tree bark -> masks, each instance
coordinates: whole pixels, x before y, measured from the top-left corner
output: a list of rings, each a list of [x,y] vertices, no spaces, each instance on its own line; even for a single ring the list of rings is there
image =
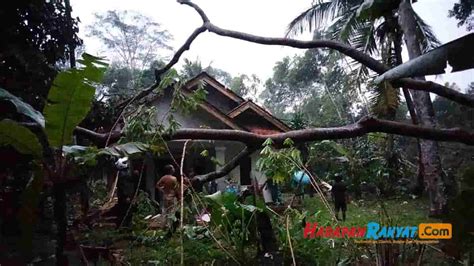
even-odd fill
[[[440,160],[438,142],[429,140],[421,140],[420,144],[421,152],[421,161],[424,171],[424,178],[430,198],[430,215],[438,215],[446,213],[447,209],[447,191]],[[410,59],[413,59],[421,55],[421,47],[417,32],[417,24],[411,4],[409,0],[403,0],[399,7],[399,24],[404,34],[405,41]],[[423,126],[434,128],[436,127],[436,123],[434,111],[431,99],[429,93],[424,91],[413,91],[416,112],[420,123]],[[418,77],[419,80],[425,81],[425,77]]]
[[[72,19],[71,14],[72,9],[70,4],[70,0],[65,0],[65,8],[66,14],[68,21],[68,38],[70,41],[69,45],[68,43],[69,55],[70,67],[75,69],[76,65],[75,50],[75,45],[73,40],[74,32]]]
[[[417,175],[413,192],[416,195],[421,196],[424,189],[424,170],[423,165],[421,159],[422,156],[421,151],[421,143],[419,138],[416,139],[417,144],[418,156],[418,164]],[[396,31],[394,41],[394,47],[396,59],[396,65],[400,65],[403,63],[402,54],[402,38],[403,34],[397,22],[396,26]],[[412,122],[414,125],[418,125],[419,121],[411,95],[409,89],[403,86],[402,89]]]
[[[64,254],[64,248],[66,240],[67,228],[67,207],[66,203],[67,199],[64,184],[60,183],[53,186],[54,206],[53,205],[57,234],[56,253],[55,251],[56,259],[56,265],[67,265],[67,258]]]

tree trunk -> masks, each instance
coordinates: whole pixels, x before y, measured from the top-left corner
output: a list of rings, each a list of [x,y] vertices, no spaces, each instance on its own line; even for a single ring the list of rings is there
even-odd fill
[[[422,161],[421,141],[417,137],[416,142],[417,140],[418,160],[418,167],[415,188],[414,186],[413,193],[416,195],[421,196],[424,190],[424,178],[425,174],[424,167]],[[410,93],[408,89],[406,88],[402,88],[405,97],[407,106],[409,111],[412,122],[414,125],[418,125],[419,123],[418,117],[415,111],[415,107]]]
[[[70,4],[70,0],[65,0],[65,10],[68,22],[68,38],[70,41],[69,45],[68,43],[70,67],[75,69],[76,65],[75,50],[75,46],[73,38],[74,34],[73,24],[71,14],[72,9]]]
[[[64,246],[66,241],[67,227],[67,207],[66,203],[67,199],[64,184],[56,184],[53,186],[54,206],[54,214],[57,231],[56,256],[56,265],[67,265],[67,258],[64,254]]]
[[[418,165],[416,181],[413,191],[414,194],[420,196],[422,195],[424,188],[424,184],[423,180],[425,175],[423,165],[421,159],[422,155],[421,150],[421,143],[419,138],[417,138],[418,161]],[[403,34],[398,24],[393,26],[395,27],[396,31],[394,39],[394,47],[396,59],[396,65],[400,65],[403,63],[402,54],[402,38]],[[414,125],[418,125],[419,123],[418,115],[416,113],[415,106],[413,102],[412,97],[408,88],[403,87],[402,89],[412,122]]]
[[[425,174],[424,178],[430,198],[430,215],[439,215],[447,212],[447,196],[445,183],[443,178],[438,143],[434,141],[421,140],[421,161]],[[413,59],[421,55],[420,41],[417,37],[417,24],[411,4],[409,0],[403,0],[399,7],[399,24],[403,32],[410,59]],[[421,125],[434,128],[436,124],[433,106],[430,97],[429,93],[422,91],[413,91],[416,112]],[[424,77],[419,77],[420,80],[425,80]]]

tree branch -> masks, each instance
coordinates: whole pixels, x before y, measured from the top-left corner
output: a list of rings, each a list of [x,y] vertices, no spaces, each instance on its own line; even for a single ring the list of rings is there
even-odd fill
[[[243,159],[250,155],[256,150],[255,148],[251,148],[247,145],[242,151],[233,158],[219,170],[202,175],[198,175],[194,177],[194,181],[198,181],[201,184],[217,179],[226,175],[231,172],[234,168],[238,166],[242,160]]]
[[[155,83],[146,89],[142,91],[141,91],[136,95],[133,97],[118,104],[117,109],[121,110],[117,113],[122,113],[123,109],[132,103],[132,102],[137,101],[145,97],[158,87],[161,81],[161,79],[157,78]]]
[[[79,126],[75,128],[74,133],[81,135],[87,138],[93,142],[98,146],[101,147],[105,146],[110,133],[110,137],[109,141],[110,143],[114,143],[119,140],[122,135],[122,132],[118,131],[113,131],[105,133],[98,133],[94,131],[81,127],[79,127]]]
[[[300,49],[329,48],[336,50],[352,58],[377,73],[381,74],[389,70],[390,68],[372,57],[344,43],[330,40],[324,40],[302,41],[286,38],[282,38],[264,37],[236,31],[224,29],[212,24],[206,15],[200,7],[188,0],[179,0],[178,2],[189,6],[196,10],[203,20],[203,26],[209,31],[222,36],[238,39],[254,43],[258,43],[264,45],[276,45],[287,46]],[[467,106],[474,107],[474,95],[463,94],[457,91],[433,82],[420,81],[406,78],[398,80],[395,84],[399,86],[405,86],[415,90],[427,91],[441,96]]]
[[[369,133],[379,132],[439,141],[458,142],[470,145],[474,145],[474,132],[469,132],[459,128],[442,129],[425,127],[369,117],[365,117],[355,123],[339,127],[325,128],[314,128],[290,131],[283,133],[268,135],[261,135],[254,133],[245,131],[224,129],[195,129],[191,128],[179,129],[174,134],[162,136],[167,140],[178,140],[189,139],[238,141],[254,147],[262,144],[265,140],[269,138],[273,140],[275,144],[279,145],[283,143],[285,139],[290,138],[296,143],[308,142],[331,139],[342,139],[359,137]],[[77,127],[75,132],[91,139],[98,143],[104,142],[108,135],[107,133],[97,133],[87,129]],[[116,141],[120,137],[121,133],[116,131],[111,134]]]
[[[170,62],[162,68],[155,70],[155,76],[157,80],[159,80],[162,74],[166,73],[172,67],[176,64],[181,56],[185,51],[190,49],[190,46],[197,36],[203,32],[206,31],[206,27],[202,26],[193,31],[192,33],[185,42],[178,50],[174,55]]]
[[[242,32],[224,29],[212,24],[203,10],[196,4],[188,0],[178,0],[179,3],[192,7],[200,16],[203,21],[203,25],[195,30],[188,38],[182,47],[180,47],[171,60],[165,67],[155,70],[155,78],[159,81],[162,74],[163,74],[176,64],[183,53],[190,48],[191,43],[195,40],[197,36],[207,30],[221,36],[228,37],[259,44],[266,45],[275,45],[286,46],[301,49],[327,48],[336,50],[350,57],[378,74],[382,74],[390,69],[390,68],[382,63],[363,52],[356,49],[347,44],[331,40],[324,40],[302,41],[286,38],[263,37]],[[465,94],[439,84],[433,82],[416,80],[408,78],[405,78],[391,82],[397,87],[410,87],[410,89],[430,92],[467,106],[474,107],[474,95]],[[150,89],[141,92],[133,99],[139,100],[149,94],[154,90]],[[128,100],[118,106],[123,106],[129,102],[135,100]]]
[[[204,24],[210,21],[209,19],[203,10],[197,5],[193,3],[189,0],[177,0],[178,3],[183,4],[190,6],[197,11],[203,21],[203,25]]]
[[[394,84],[409,88],[412,90],[416,90],[427,91],[438,95],[456,102],[465,106],[474,107],[474,94],[465,94],[456,90],[447,87],[431,81],[426,81],[407,78],[404,78],[397,81],[392,82]]]
[[[175,140],[180,139],[224,140],[244,142],[249,145],[259,145],[269,138],[273,140],[275,144],[282,144],[286,138],[290,138],[296,143],[307,142],[331,139],[341,139],[359,137],[369,133],[379,132],[439,141],[460,142],[469,145],[474,145],[474,133],[463,130],[459,128],[445,129],[430,128],[403,123],[369,117],[365,117],[355,123],[344,126],[329,128],[314,128],[290,131],[283,133],[268,135],[261,135],[250,132],[235,130],[197,129],[181,129],[176,131],[173,135],[167,138]]]

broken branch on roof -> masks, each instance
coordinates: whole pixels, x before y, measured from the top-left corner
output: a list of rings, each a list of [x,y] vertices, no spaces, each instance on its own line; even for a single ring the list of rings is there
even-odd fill
[[[469,145],[474,145],[474,132],[470,132],[459,128],[452,128],[446,129],[432,128],[369,117],[365,117],[355,123],[339,127],[323,128],[313,128],[289,131],[287,132],[269,135],[262,135],[250,132],[238,130],[220,129],[201,129],[195,128],[179,129],[174,134],[162,136],[167,140],[180,140],[184,139],[203,140],[219,140],[236,141],[244,143],[251,146],[257,146],[262,144],[265,140],[269,138],[273,140],[275,144],[282,144],[286,138],[290,138],[296,143],[316,141],[331,139],[342,139],[360,137],[366,134],[378,132],[438,141],[457,142]],[[103,143],[108,136],[108,133],[97,133],[77,126],[76,133],[90,138],[97,143]],[[112,133],[113,139],[118,139],[122,133],[116,131]]]

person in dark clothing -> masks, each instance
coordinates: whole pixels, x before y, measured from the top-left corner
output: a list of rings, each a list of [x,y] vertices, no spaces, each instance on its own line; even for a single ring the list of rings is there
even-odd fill
[[[131,210],[132,200],[136,187],[134,175],[130,166],[130,163],[127,157],[119,159],[116,163],[116,166],[119,173],[118,176],[117,186],[118,210],[118,215],[116,223],[118,228],[119,227],[123,226],[128,227],[131,225],[132,218],[132,214],[133,210]]]
[[[213,181],[208,182],[207,186],[207,190],[208,194],[213,194],[217,192],[218,188],[217,184],[215,180],[211,180]]]
[[[342,178],[340,174],[336,174],[335,178],[335,182],[331,189],[333,200],[334,200],[336,217],[339,221],[339,210],[343,211],[342,212],[342,216],[344,222],[346,218],[347,203],[346,198],[346,189],[347,191],[346,185],[342,182]]]
[[[271,193],[271,198],[272,196],[273,203],[278,205],[283,203],[282,202],[281,197],[278,185],[271,179],[269,179],[266,181],[266,185],[269,189]]]

